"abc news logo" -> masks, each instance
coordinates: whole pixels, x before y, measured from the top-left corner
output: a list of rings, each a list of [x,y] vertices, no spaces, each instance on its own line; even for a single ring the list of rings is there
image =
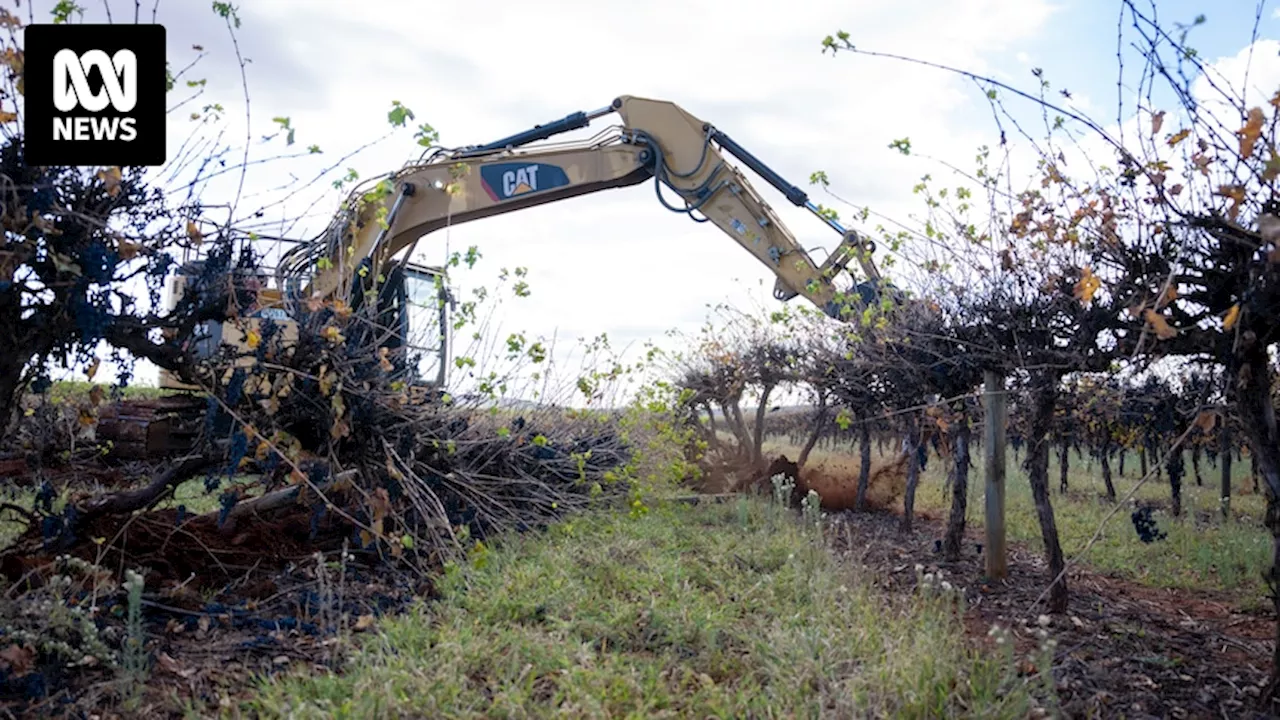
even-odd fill
[[[32,25],[25,27],[25,155],[28,165],[118,165],[122,166],[163,165],[166,156],[165,109],[166,88],[165,29],[159,25]]]

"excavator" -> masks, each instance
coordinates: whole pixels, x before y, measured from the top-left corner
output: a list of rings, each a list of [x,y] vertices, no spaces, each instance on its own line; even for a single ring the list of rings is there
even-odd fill
[[[875,243],[842,226],[834,217],[723,131],[669,101],[623,95],[601,109],[567,116],[484,145],[455,148],[432,147],[416,162],[355,188],[327,227],[315,239],[297,244],[281,256],[272,282],[263,283],[265,272],[255,270],[256,310],[235,329],[230,323],[210,322],[192,341],[205,357],[228,344],[248,355],[248,332],[268,318],[281,327],[286,342],[297,337],[298,324],[290,319],[306,304],[340,299],[354,308],[376,300],[378,324],[390,328],[378,345],[406,347],[422,317],[413,309],[434,306],[439,315],[428,319],[438,327],[437,370],[434,381],[414,373],[414,384],[442,391],[448,363],[448,311],[451,301],[445,268],[412,264],[408,260],[422,237],[450,226],[611,189],[653,181],[656,197],[664,208],[716,226],[777,275],[772,296],[783,303],[801,294],[830,317],[845,321],[887,290],[873,261]],[[146,457],[184,450],[196,433],[189,400],[119,402],[102,413],[98,438],[110,439],[118,456]],[[730,155],[797,206],[807,209],[841,237],[837,248],[817,264],[738,167],[727,161]],[[622,121],[585,140],[541,143],[615,113]],[[174,303],[201,269],[199,260],[181,266],[169,287],[169,301]],[[866,278],[843,289],[835,281],[855,259]],[[160,387],[176,391],[199,391],[162,370]],[[422,303],[423,291],[436,296],[433,303]]]

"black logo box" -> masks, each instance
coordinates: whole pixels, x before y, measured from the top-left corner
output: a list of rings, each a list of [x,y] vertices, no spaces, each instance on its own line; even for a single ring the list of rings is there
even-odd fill
[[[24,28],[24,155],[29,166],[162,166],[166,159],[166,35],[164,26],[156,24],[32,24]],[[110,56],[123,49],[133,51],[137,62],[137,103],[129,113],[119,113],[110,105],[98,112],[89,112],[80,106],[67,113],[60,112],[54,104],[54,56],[66,48],[79,54],[98,49]],[[131,117],[136,135],[133,139],[54,139],[55,121],[88,117],[102,123]],[[103,80],[98,70],[90,67],[87,74],[91,91],[102,92]]]

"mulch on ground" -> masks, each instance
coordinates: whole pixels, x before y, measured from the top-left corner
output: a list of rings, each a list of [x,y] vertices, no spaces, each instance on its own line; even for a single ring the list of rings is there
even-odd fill
[[[1259,698],[1264,694],[1275,633],[1275,616],[1270,610],[1242,610],[1244,598],[1223,593],[1148,587],[1081,566],[1068,571],[1069,613],[1050,618],[1049,633],[1057,642],[1053,671],[1061,713],[1071,717],[1177,718],[1243,718],[1280,716],[1280,704],[1260,709]],[[829,514],[838,551],[863,568],[879,587],[898,594],[916,592],[918,563],[965,590],[967,605],[965,623],[972,642],[986,648],[996,642],[987,634],[995,623],[1012,631],[1020,658],[1034,651],[1041,641],[1037,634],[1045,605],[1035,603],[1048,582],[1047,569],[1037,548],[1010,544],[1008,578],[986,583],[980,533],[970,532],[960,560],[947,563],[935,549],[935,540],[942,537],[946,522],[918,514],[912,532],[900,532],[900,515],[888,512],[843,512]],[[1034,663],[1023,661],[1023,672],[1035,673]]]

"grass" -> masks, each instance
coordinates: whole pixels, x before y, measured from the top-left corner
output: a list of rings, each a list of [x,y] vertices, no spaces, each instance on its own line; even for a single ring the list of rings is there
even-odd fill
[[[730,504],[658,508],[638,519],[608,512],[581,516],[546,533],[508,538],[468,566],[446,573],[441,598],[381,624],[341,674],[289,674],[266,680],[244,710],[274,716],[330,718],[425,717],[799,717],[885,715],[900,717],[1024,717],[1032,706],[1025,685],[1011,674],[1011,658],[993,659],[966,649],[956,609],[934,598],[890,599],[838,562],[812,534],[775,505],[744,497]]]
[[[1233,465],[1232,521],[1222,522],[1219,513],[1218,469],[1204,463],[1205,486],[1196,487],[1187,455],[1187,476],[1183,483],[1183,517],[1174,519],[1165,509],[1156,514],[1158,524],[1169,534],[1165,541],[1147,544],[1138,541],[1126,506],[1114,515],[1082,561],[1094,568],[1155,587],[1232,591],[1250,605],[1265,600],[1262,574],[1271,564],[1271,539],[1261,522],[1265,508],[1264,496],[1237,494],[1252,487],[1248,460]],[[1059,466],[1055,452],[1050,464],[1051,494],[1061,543],[1068,558],[1078,556],[1114,506],[1105,500],[1099,465],[1073,454],[1069,462],[1069,496],[1058,493]],[[1006,523],[1009,539],[1037,548],[1043,547],[1039,525],[1027,477],[1010,451],[1006,481]],[[917,493],[916,508],[940,515],[950,510],[950,496],[943,497],[946,463],[932,454]],[[975,466],[970,473],[968,521],[981,528],[985,491],[983,484],[984,461],[979,450],[974,458]],[[815,451],[811,461],[858,471],[855,451],[846,451]],[[1113,477],[1119,497],[1123,497],[1139,482],[1138,457],[1131,452],[1126,463],[1126,476]],[[1136,492],[1137,499],[1168,501],[1171,493],[1167,481],[1150,480]],[[796,454],[796,449],[783,444],[770,444],[770,450]]]

